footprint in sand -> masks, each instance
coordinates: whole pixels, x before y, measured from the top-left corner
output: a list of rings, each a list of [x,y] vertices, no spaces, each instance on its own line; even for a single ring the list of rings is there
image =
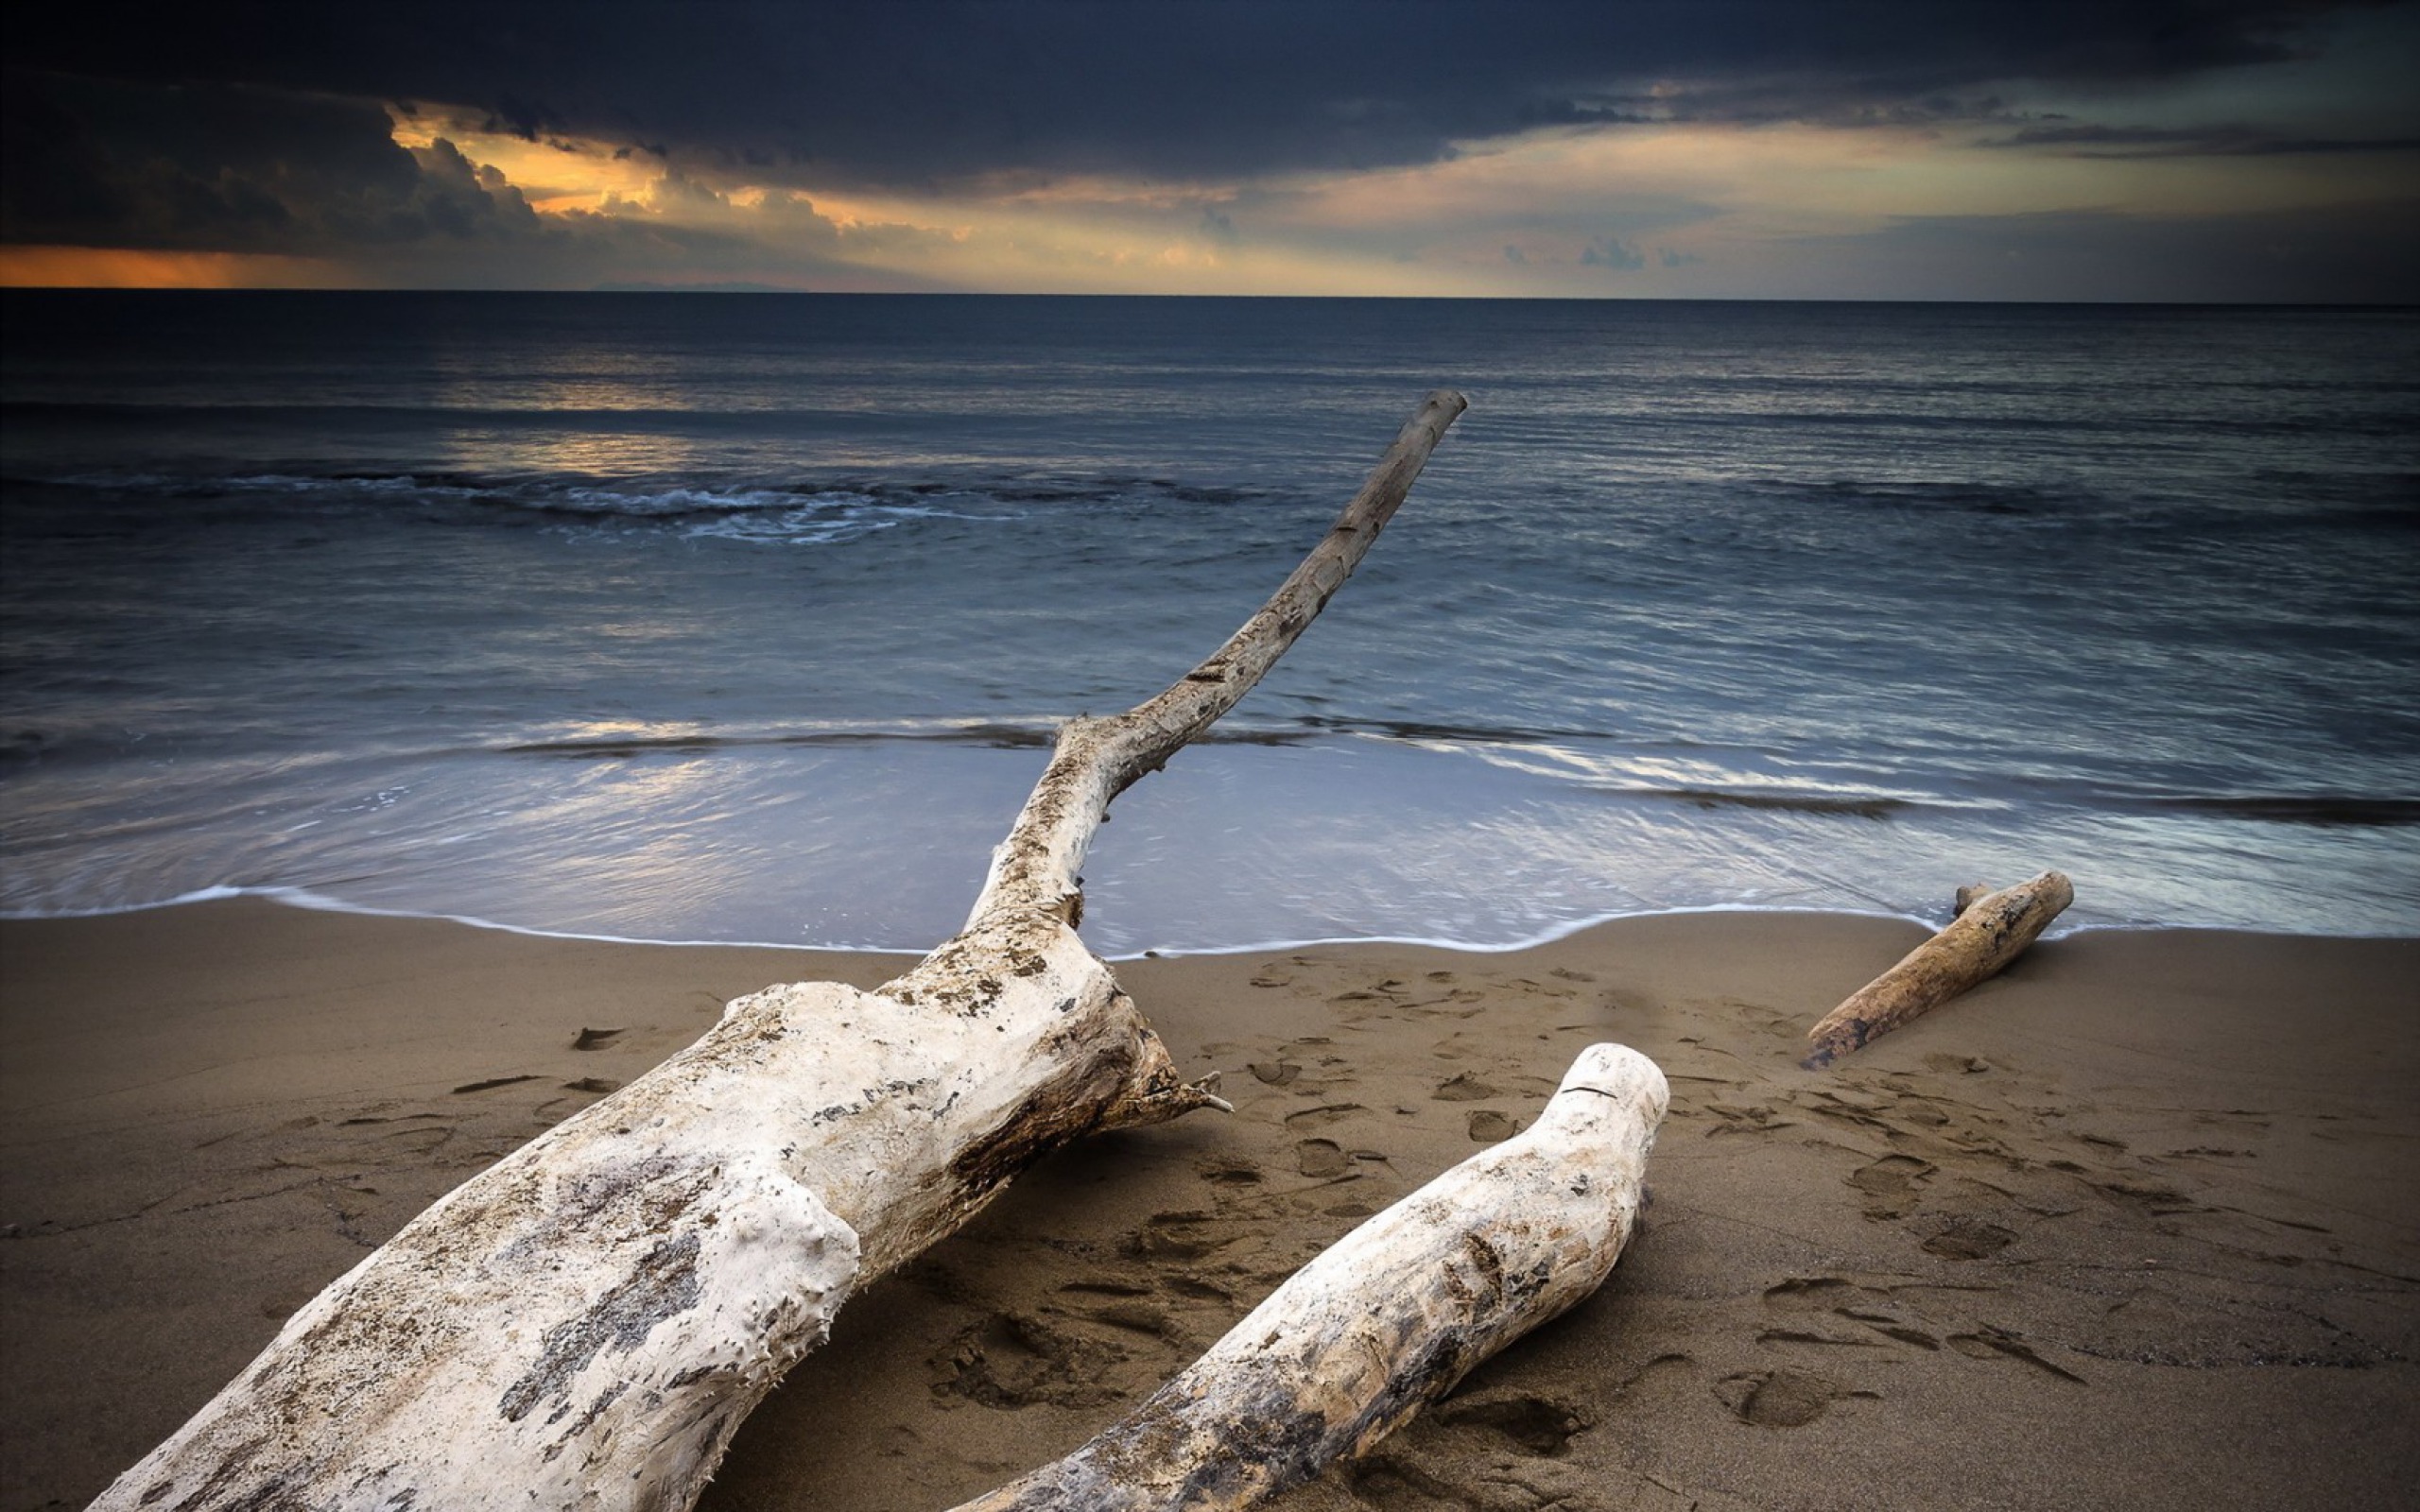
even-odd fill
[[[1840,1304],[1858,1296],[1860,1289],[1851,1282],[1838,1277],[1820,1276],[1787,1279],[1767,1289],[1762,1299],[1770,1306],[1790,1311],[1836,1310]]]
[[[1869,1328],[1893,1341],[1913,1346],[1927,1351],[1937,1351],[1941,1347],[1939,1340],[1923,1331],[1893,1320],[1886,1314],[1845,1309],[1837,1310],[1841,1315],[1863,1323]]]
[[[1474,1110],[1469,1116],[1467,1129],[1470,1140],[1480,1143],[1495,1143],[1510,1138],[1518,1132],[1521,1126],[1518,1122],[1503,1112],[1491,1109]]]
[[[1868,1219],[1886,1220],[1903,1216],[1916,1205],[1919,1189],[1936,1172],[1934,1165],[1912,1157],[1893,1154],[1876,1160],[1848,1175],[1846,1182],[1867,1194],[1869,1200],[1863,1213]]]
[[[1824,1378],[1787,1370],[1748,1372],[1728,1376],[1714,1385],[1714,1395],[1742,1422],[1765,1427],[1790,1428],[1811,1423],[1824,1415],[1834,1401],[1849,1397],[1877,1398],[1878,1393],[1847,1391]]]
[[[1126,1351],[1104,1341],[1081,1337],[1034,1316],[1008,1312],[986,1318],[961,1332],[946,1350],[930,1358],[935,1395],[955,1395],[997,1409],[1016,1409],[1042,1402],[1063,1407],[1096,1407],[1118,1400],[1120,1391],[1100,1382],[1109,1367],[1129,1358]]]
[[[1290,1061],[1278,1060],[1248,1063],[1248,1068],[1253,1076],[1263,1084],[1283,1087],[1294,1081],[1301,1074],[1302,1066]]]
[[[1481,1101],[1500,1095],[1499,1090],[1470,1073],[1463,1073],[1454,1076],[1439,1086],[1432,1093],[1433,1100],[1451,1101]]]
[[[1106,1301],[1085,1309],[1082,1315],[1094,1321],[1127,1332],[1151,1336],[1175,1344],[1184,1344],[1190,1336],[1181,1324],[1163,1309],[1146,1300],[1126,1298]]]
[[[1138,1228],[1128,1244],[1131,1251],[1147,1259],[1193,1259],[1208,1253],[1228,1241],[1214,1230],[1215,1215],[1201,1211],[1181,1211],[1155,1213]]]
[[[1871,1339],[1861,1336],[1850,1336],[1796,1329],[1767,1329],[1757,1332],[1757,1343],[1770,1346],[1778,1344],[1854,1349],[1871,1349],[1883,1348]]]
[[[2088,1384],[2083,1378],[2046,1359],[2014,1334],[1998,1329],[1987,1328],[1979,1332],[1950,1336],[1946,1341],[1951,1348],[1972,1359],[1988,1360],[2002,1357],[2017,1360],[2060,1379],[2080,1384]]]
[[[1298,1110],[1286,1116],[1284,1121],[1289,1127],[1315,1128],[1342,1121],[1357,1113],[1368,1111],[1363,1106],[1357,1103],[1340,1103],[1323,1105]]]
[[[1296,1149],[1297,1168],[1304,1177],[1322,1178],[1341,1175],[1350,1167],[1351,1160],[1341,1145],[1333,1141],[1322,1139],[1306,1139],[1298,1143]]]
[[[1975,1261],[1996,1254],[2015,1242],[2019,1235],[2004,1228],[1979,1221],[1962,1220],[1925,1240],[1921,1247],[1930,1253],[1957,1261]]]
[[[1796,1121],[1776,1118],[1774,1108],[1768,1105],[1736,1106],[1710,1099],[1704,1105],[1704,1109],[1719,1120],[1705,1130],[1708,1137],[1736,1134],[1756,1134],[1769,1133],[1800,1126]]]
[[[1437,1415],[1443,1426],[1480,1428],[1499,1435],[1523,1454],[1558,1459],[1568,1453],[1570,1439],[1595,1426],[1595,1416],[1577,1403],[1536,1395],[1500,1391],[1457,1399]]]

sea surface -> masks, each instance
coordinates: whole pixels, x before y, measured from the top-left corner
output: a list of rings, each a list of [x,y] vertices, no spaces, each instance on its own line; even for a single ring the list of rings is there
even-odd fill
[[[2420,311],[2165,307],[651,295],[13,293],[0,301],[0,909],[22,917],[133,907],[231,889],[625,938],[925,948],[958,927],[1061,719],[1124,709],[1178,677],[1238,624],[1313,542],[1428,388],[1459,387],[1472,403],[1368,561],[1286,661],[1214,734],[1119,799],[1088,864],[1087,937],[1108,954],[1376,936],[1508,946],[1615,914],[1741,905],[1943,916],[1958,885],[2068,871],[2077,925],[2217,924],[2326,934],[2420,934]]]

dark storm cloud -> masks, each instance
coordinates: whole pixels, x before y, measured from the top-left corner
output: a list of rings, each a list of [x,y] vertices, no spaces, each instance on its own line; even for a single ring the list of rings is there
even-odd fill
[[[2047,0],[1806,5],[1803,0],[1470,5],[1422,0],[1175,0],[1155,4],[884,0],[875,4],[599,4],[572,5],[50,7],[9,22],[9,55],[21,69],[162,84],[229,84],[470,108],[532,140],[559,131],[637,141],[829,184],[930,185],[984,174],[1099,171],[1183,177],[1420,163],[1451,153],[1453,143],[1544,126],[1650,119],[1897,123],[1993,113],[1989,85],[2011,78],[2112,87],[2287,58],[2307,44],[2307,24],[2343,6],[2314,0]]]
[[[368,101],[212,82],[154,87],[90,78],[25,77],[11,71],[0,110],[0,220],[9,240],[308,253],[362,246],[448,239],[500,240],[534,230],[534,216],[516,191],[443,144],[414,153],[393,143],[386,112]]]
[[[417,284],[548,286],[626,279],[631,271],[677,266],[690,279],[759,270],[765,250],[746,237],[696,225],[579,213],[541,216],[496,169],[475,163],[445,138],[413,149],[393,142],[387,111],[364,99],[223,82],[164,85],[10,72],[0,99],[0,236],[13,243],[329,257],[372,278]],[[812,274],[843,269],[838,229],[802,204],[779,218],[787,272]],[[660,198],[719,210],[719,198],[672,169],[656,186]],[[897,229],[869,228],[862,236],[873,242]]]

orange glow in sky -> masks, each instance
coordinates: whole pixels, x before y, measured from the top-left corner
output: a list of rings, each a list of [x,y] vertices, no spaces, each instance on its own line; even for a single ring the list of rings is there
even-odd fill
[[[0,245],[0,287],[206,288],[342,286],[350,282],[342,270],[314,258],[266,254],[50,246]]]

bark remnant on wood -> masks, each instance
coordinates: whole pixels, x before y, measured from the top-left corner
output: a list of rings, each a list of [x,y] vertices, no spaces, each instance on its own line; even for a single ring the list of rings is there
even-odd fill
[[[1463,400],[1432,393],[1330,532],[1264,608],[1196,673],[1123,716],[1074,721],[1002,848],[968,928],[875,993],[826,982],[779,985],[734,1001],[703,1039],[455,1189],[300,1311],[245,1372],[94,1503],[107,1512],[213,1512],[278,1506],[392,1511],[468,1506],[674,1510],[691,1505],[738,1424],[794,1362],[819,1343],[851,1290],[948,1235],[1034,1159],[1086,1133],[1225,1104],[1178,1074],[1157,1035],[1073,929],[1081,909],[1076,869],[1110,799],[1234,705],[1327,601],[1397,507]]]
[[[1669,1101],[1667,1081],[1652,1060],[1627,1047],[1599,1043],[1582,1052],[1532,1128],[1467,1160],[1343,1237],[1286,1281],[1204,1355],[1129,1416],[1065,1457],[960,1508],[958,1512],[1224,1512],[1252,1505],[1372,1447],[1507,1344],[1591,1295],[1611,1271],[1635,1225],[1647,1156]]]
[[[2072,885],[2063,873],[2051,870],[1996,893],[1979,884],[1958,889],[1956,919],[1883,974],[1841,1003],[1809,1031],[1809,1051],[1801,1065],[1818,1070],[1996,974],[2021,954],[2073,900]]]

